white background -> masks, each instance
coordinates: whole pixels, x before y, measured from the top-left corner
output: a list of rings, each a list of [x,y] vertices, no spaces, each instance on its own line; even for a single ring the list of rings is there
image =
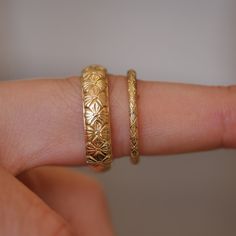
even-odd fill
[[[117,1],[101,0],[0,0],[0,80],[30,78],[38,76],[59,76],[78,75],[83,67],[89,64],[98,63],[108,67],[110,73],[125,74],[127,69],[132,67],[137,70],[139,79],[209,84],[228,84],[235,83],[236,71],[236,1],[232,0],[135,0],[121,0]],[[106,174],[94,175],[102,181],[108,195],[115,227],[118,235],[131,236],[150,236],[154,235],[169,236],[185,236],[194,235],[209,236],[236,235],[236,160],[234,151],[224,151],[219,151],[173,156],[162,158],[143,158],[139,166],[135,167],[130,164],[128,158],[115,161],[112,171]]]

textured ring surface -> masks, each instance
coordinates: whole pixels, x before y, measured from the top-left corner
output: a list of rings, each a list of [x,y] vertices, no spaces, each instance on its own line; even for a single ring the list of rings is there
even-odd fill
[[[92,167],[98,170],[105,170],[110,168],[112,160],[111,135],[110,123],[109,108],[108,83],[108,79],[106,75],[107,71],[104,67],[96,65],[91,66],[87,67],[82,71],[81,83],[83,104],[84,122],[86,141],[86,162]]]
[[[133,164],[137,164],[139,161],[139,152],[138,133],[138,121],[137,100],[137,84],[136,73],[134,70],[129,70],[127,73],[128,83],[128,87],[129,107],[129,114],[130,134],[130,139],[131,161]]]

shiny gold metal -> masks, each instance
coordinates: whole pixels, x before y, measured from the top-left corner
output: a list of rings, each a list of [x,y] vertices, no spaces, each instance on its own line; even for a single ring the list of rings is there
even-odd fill
[[[89,165],[97,170],[106,170],[110,168],[112,160],[111,134],[110,123],[109,107],[108,84],[107,72],[105,68],[101,66],[97,65],[92,65],[85,68],[82,72],[81,83],[82,91],[84,122],[86,141],[86,160]]]
[[[130,134],[130,139],[131,161],[133,164],[137,164],[139,161],[139,151],[138,132],[138,120],[137,101],[137,83],[136,74],[135,70],[130,70],[127,72],[128,86],[128,90],[129,110],[129,114]]]

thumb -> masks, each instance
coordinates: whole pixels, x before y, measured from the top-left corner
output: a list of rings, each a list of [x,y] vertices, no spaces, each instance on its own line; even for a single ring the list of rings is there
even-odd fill
[[[44,203],[37,195],[32,192],[24,185],[18,180],[0,167],[0,189],[1,187],[0,196],[1,207],[0,210],[0,235],[8,236],[11,235],[26,235],[24,236],[32,235],[36,236],[41,235],[49,235],[68,236],[72,236],[73,233],[71,225],[61,216],[55,211]]]

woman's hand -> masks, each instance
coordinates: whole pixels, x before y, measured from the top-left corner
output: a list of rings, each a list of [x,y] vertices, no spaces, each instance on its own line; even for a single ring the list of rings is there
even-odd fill
[[[113,235],[111,226],[102,189],[96,181],[77,173],[57,167],[42,167],[30,170],[34,167],[49,165],[85,165],[85,146],[82,113],[81,91],[79,78],[72,77],[65,79],[46,79],[0,82],[0,105],[1,109],[0,118],[0,185],[1,189],[0,196],[1,209],[0,214],[0,235],[9,235]],[[236,144],[236,87],[213,87],[138,81],[139,132],[140,136],[140,151],[142,155],[154,155],[187,152],[226,147],[234,148]],[[112,131],[112,141],[114,156],[119,157],[129,155],[129,131],[127,81],[125,77],[110,75],[110,104]]]

